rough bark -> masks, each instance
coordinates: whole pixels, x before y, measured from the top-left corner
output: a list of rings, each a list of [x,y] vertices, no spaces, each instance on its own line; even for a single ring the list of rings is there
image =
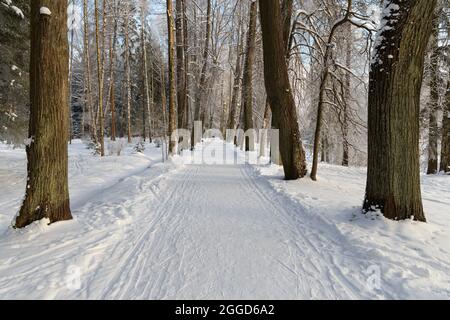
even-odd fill
[[[29,144],[26,151],[28,160],[27,171],[27,185],[25,198],[14,226],[20,228],[26,226],[34,221],[47,218],[53,223],[58,221],[72,219],[69,201],[68,178],[68,155],[67,151],[68,125],[68,111],[67,107],[68,89],[69,57],[67,33],[67,1],[58,1],[43,0],[39,1],[31,1],[31,48],[30,71],[30,97]],[[40,14],[40,9],[44,5],[51,11],[50,15]]]
[[[289,40],[291,32],[292,19],[293,9],[293,0],[283,0],[282,5],[283,27],[283,38],[286,48],[286,59],[290,60],[289,59],[289,55],[290,47]]]
[[[307,171],[304,151],[298,126],[296,107],[289,79],[286,61],[286,47],[282,31],[280,5],[278,1],[270,1],[260,0],[260,13],[263,43],[265,84],[269,102],[272,109],[272,113],[275,123],[279,124],[280,132],[280,152],[282,159],[285,176],[287,180],[297,179],[305,176]]]
[[[364,212],[380,210],[387,219],[400,220],[413,218],[419,221],[426,221],[422,204],[420,184],[419,143],[419,116],[420,96],[423,74],[424,56],[429,37],[431,33],[434,9],[436,5],[436,0],[411,0],[407,1],[391,0],[384,5],[398,6],[399,10],[393,10],[390,16],[384,18],[387,26],[381,33],[376,46],[370,73],[368,117],[368,167],[366,193],[363,206]]]
[[[171,139],[172,135],[177,129],[176,100],[176,90],[175,59],[175,28],[173,15],[173,11],[172,0],[167,0],[167,16],[168,38],[168,63],[169,71],[168,69],[169,79],[169,133],[168,131],[169,139],[169,153],[172,154],[175,152],[176,142]]]
[[[257,16],[257,1],[251,3],[250,8],[250,14],[248,31],[247,38],[246,54],[245,58],[243,78],[242,95],[242,99],[244,118],[244,131],[246,131],[253,128],[253,87],[252,83],[253,77],[253,67],[255,55],[256,24]],[[245,146],[245,150],[249,151],[254,148],[250,145],[250,141],[246,141]]]

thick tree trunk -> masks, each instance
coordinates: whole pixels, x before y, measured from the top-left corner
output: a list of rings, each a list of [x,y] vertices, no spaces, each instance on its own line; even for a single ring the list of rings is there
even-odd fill
[[[169,139],[169,153],[172,154],[175,152],[176,142],[171,139],[172,135],[177,129],[176,106],[176,90],[175,59],[175,28],[173,15],[173,11],[172,0],[167,0],[167,11],[168,41],[168,45],[169,87],[169,133],[168,131]]]
[[[176,19],[175,23],[176,29],[176,47],[177,69],[177,98],[178,120],[178,126],[181,128],[186,128],[185,126],[186,122],[185,117],[187,116],[186,107],[186,86],[185,61],[185,55],[184,48],[185,50],[184,39],[184,31],[183,24],[184,20],[183,18],[184,14],[183,9],[183,0],[176,0]]]
[[[27,171],[28,175],[25,199],[15,222],[15,227],[21,228],[26,226],[34,221],[47,218],[53,223],[58,221],[72,219],[69,202],[68,175],[67,129],[68,119],[67,99],[68,95],[68,74],[69,58],[67,34],[67,1],[58,1],[31,1],[31,44],[30,75],[30,101],[29,144],[27,148],[27,156],[28,160]],[[50,10],[50,14],[40,13],[40,9],[45,6]]]
[[[250,4],[250,15],[248,32],[247,37],[247,44],[245,61],[244,68],[243,78],[242,95],[242,99],[244,118],[244,131],[246,131],[253,128],[253,87],[252,83],[253,77],[253,68],[255,52],[256,27],[257,15],[257,2],[255,1]],[[245,145],[245,151],[253,151],[254,146],[250,146],[250,139],[248,136]]]
[[[441,155],[440,170],[444,172],[450,172],[450,77],[447,83],[447,90],[446,95],[443,115],[442,124]]]
[[[282,31],[280,6],[278,1],[271,1],[259,0],[263,42],[264,62],[265,85],[274,120],[279,125],[280,131],[280,152],[283,164],[286,179],[290,180],[304,177],[307,173],[305,157],[297,120],[297,115],[295,103],[289,80],[288,71],[286,61],[286,47]]]
[[[434,26],[430,44],[431,44],[430,73],[431,73],[430,90],[430,96],[428,104],[429,120],[428,143],[428,161],[427,174],[436,174],[438,171],[438,139],[439,135],[438,122],[439,96],[439,39],[439,19],[435,16],[434,22]]]
[[[425,221],[421,196],[419,154],[419,117],[420,93],[423,75],[424,56],[431,30],[436,0],[418,0],[412,1],[392,0],[386,2],[384,6],[390,6],[391,14],[383,19],[388,28],[383,29],[379,36],[371,66],[369,90],[368,125],[368,167],[366,193],[363,208],[365,212],[379,210],[389,219],[400,220],[413,218],[419,221]]]

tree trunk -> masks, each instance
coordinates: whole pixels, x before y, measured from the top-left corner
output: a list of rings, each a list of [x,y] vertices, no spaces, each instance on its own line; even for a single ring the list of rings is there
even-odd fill
[[[450,77],[447,83],[447,89],[444,108],[442,123],[442,130],[441,155],[440,170],[447,173],[450,172]]]
[[[73,86],[73,70],[74,50],[74,21],[70,21],[71,26],[70,35],[70,51],[69,74],[69,84],[68,107],[69,116],[68,125],[68,135],[69,143],[72,144],[73,132],[73,125],[72,108]],[[75,7],[74,5],[71,14],[74,15]]]
[[[438,136],[439,138],[437,115],[439,107],[439,50],[439,21],[438,17],[435,17],[434,22],[434,26],[431,38],[431,45],[430,72],[431,76],[430,87],[430,96],[428,105],[429,117],[428,146],[428,161],[427,174],[436,174],[438,171]]]
[[[195,102],[195,111],[194,120],[196,121],[205,120],[201,119],[201,115],[204,115],[204,106],[202,106],[206,84],[206,80],[208,61],[208,56],[209,46],[211,35],[211,0],[207,0],[207,16],[206,27],[205,40],[205,44],[203,52],[203,63],[201,71],[200,78],[197,89],[196,93]]]
[[[220,126],[220,130],[222,134],[223,137],[225,137],[226,127],[226,117],[228,113],[228,109],[227,104],[225,101],[225,78],[226,77],[222,76],[221,85],[221,92],[220,101],[221,111]]]
[[[148,70],[147,55],[147,51],[145,31],[146,10],[145,5],[141,5],[141,39],[142,55],[143,65],[142,74],[144,86],[143,87],[143,106],[142,104],[143,112],[143,124],[144,130],[143,129],[144,142],[145,140],[145,126],[146,120],[148,123],[148,130],[149,142],[152,142],[151,117],[150,96],[149,89]],[[147,110],[147,119],[145,113]]]
[[[176,146],[176,142],[171,138],[173,133],[177,130],[176,105],[176,87],[175,64],[175,28],[173,15],[173,11],[172,0],[167,0],[167,11],[168,41],[168,45],[169,87],[169,133],[168,131],[169,139],[169,154],[174,154]]]
[[[268,99],[266,98],[265,110],[264,111],[263,121],[262,132],[260,136],[260,156],[262,157],[266,157],[266,150],[268,145],[267,136],[268,138],[267,131],[271,122],[270,120],[271,116],[270,105]]]
[[[185,56],[184,48],[185,50],[184,39],[184,31],[183,24],[184,20],[183,18],[184,14],[183,9],[183,0],[176,0],[176,46],[177,68],[177,87],[178,121],[178,127],[186,129],[185,124],[186,123],[185,118],[187,116],[186,109],[186,87],[185,60],[184,62]]]
[[[348,140],[349,126],[349,113],[351,98],[351,73],[347,70],[345,74],[344,85],[344,96],[342,116],[341,124],[342,128],[342,143],[343,151],[342,166],[349,167],[349,144]],[[352,62],[353,40],[352,30],[352,26],[349,22],[346,26],[346,53],[346,66],[348,70],[351,70]]]
[[[375,47],[375,54],[372,61],[369,87],[368,126],[368,167],[366,193],[363,208],[365,212],[376,210],[380,210],[386,218],[396,220],[413,219],[426,222],[421,199],[419,154],[419,117],[420,93],[423,75],[424,56],[431,30],[436,0],[421,0],[411,1],[393,0],[385,2],[385,6],[390,6],[391,15],[383,17],[384,24],[390,27],[382,30]]]
[[[252,83],[253,77],[253,68],[255,52],[256,27],[257,15],[257,2],[255,1],[250,4],[250,16],[248,32],[247,37],[247,44],[245,61],[244,68],[243,79],[242,94],[242,98],[244,117],[244,131],[246,131],[253,128],[253,87]],[[250,140],[248,136],[245,145],[245,151],[253,151],[254,146],[250,146]]]
[[[125,52],[125,59],[126,77],[127,99],[127,135],[128,143],[132,143],[131,122],[131,78],[130,55],[130,46],[129,41],[130,43],[129,34],[129,18],[130,10],[129,5],[127,5],[125,23],[125,44],[124,48]]]
[[[289,52],[290,50],[289,45],[289,41],[291,29],[292,20],[293,8],[293,0],[283,0],[282,5],[283,27],[283,38],[286,48],[286,59],[289,60]]]
[[[67,149],[68,125],[68,111],[67,107],[68,89],[69,57],[67,33],[67,1],[31,1],[31,43],[30,74],[30,103],[29,136],[30,142],[27,148],[27,156],[28,160],[27,171],[28,175],[25,199],[15,222],[15,227],[20,228],[24,227],[36,220],[47,218],[53,223],[58,221],[72,219],[69,201],[68,178],[68,153]],[[52,14],[41,14],[40,9],[45,4]]]
[[[241,30],[242,30],[241,21],[239,24],[239,36],[237,48],[236,53],[236,63],[234,73],[234,78],[232,91],[232,95],[230,103],[230,111],[228,120],[227,125],[227,129],[236,129],[236,117],[238,106],[239,93],[241,80],[242,68],[242,58],[241,56],[243,44],[243,39],[244,37]]]
[[[330,74],[329,66],[331,58],[333,48],[334,36],[339,27],[349,22],[350,17],[351,19],[351,14],[352,0],[347,0],[347,9],[345,17],[334,24],[332,27],[327,41],[323,59],[323,69],[320,81],[318,103],[317,110],[316,125],[314,137],[313,156],[313,162],[311,170],[311,179],[316,182],[317,178],[317,175],[319,159],[319,155],[321,136],[324,109],[325,99],[325,93],[327,84]]]
[[[166,91],[165,70],[164,66],[164,62],[162,62],[161,65],[161,99],[163,118],[163,147],[162,145],[163,153],[163,161],[165,160],[167,155],[166,154],[164,148],[165,143],[166,145],[167,137],[167,121],[166,112],[167,108]]]
[[[115,94],[115,87],[114,80],[112,77],[111,90],[110,98],[111,112],[111,139],[112,141],[116,141],[116,113]]]
[[[286,47],[282,31],[280,6],[278,1],[271,1],[259,0],[263,43],[265,85],[274,120],[279,125],[280,131],[280,152],[283,164],[286,179],[291,180],[303,177],[307,174],[305,156],[298,126],[296,108],[294,99],[289,80],[288,71],[286,61]]]
[[[111,129],[110,127],[111,140],[114,141],[116,140],[116,115],[115,92],[115,70],[116,50],[117,34],[117,30],[118,26],[117,19],[115,19],[113,33],[110,37],[110,41],[109,46],[110,44],[109,53],[110,63],[109,96],[110,100],[111,116]]]
[[[103,109],[103,71],[101,55],[99,29],[99,15],[98,0],[94,0],[95,12],[95,18],[96,40],[97,64],[98,88],[98,92],[99,98],[98,102],[99,118],[100,132],[99,130],[100,153],[102,157],[105,155],[104,140],[104,132]],[[101,14],[105,15],[105,11]]]
[[[142,99],[141,107],[142,111],[142,137],[145,143],[146,139],[146,122],[147,120],[146,115],[146,111],[145,92],[145,86],[142,86],[142,93],[141,91]]]
[[[152,136],[153,132],[152,127],[152,111],[151,104],[154,102],[151,102],[149,89],[148,67],[148,63],[147,59],[148,59],[146,42],[145,29],[145,21],[144,6],[142,9],[142,15],[141,20],[142,18],[141,31],[141,40],[143,56],[143,75],[144,79],[145,97],[147,112],[148,130],[149,142],[152,142]]]
[[[183,22],[183,39],[184,49],[183,51],[185,56],[184,59],[184,88],[185,96],[184,94],[185,105],[185,109],[184,124],[182,124],[184,128],[189,128],[191,119],[190,95],[189,82],[190,84],[189,77],[189,45],[188,22],[186,11],[186,0],[182,0]]]
[[[94,114],[92,98],[91,70],[90,62],[89,41],[88,15],[88,7],[87,0],[84,0],[83,3],[84,29],[84,48],[85,70],[85,75],[87,83],[86,85],[87,91],[86,96],[87,94],[87,100],[86,98],[88,113],[89,111],[90,129],[91,138],[96,145],[98,143],[97,134],[97,128]]]

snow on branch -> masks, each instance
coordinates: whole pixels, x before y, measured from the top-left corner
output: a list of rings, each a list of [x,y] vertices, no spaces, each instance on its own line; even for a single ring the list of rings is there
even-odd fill
[[[0,0],[2,1],[1,4],[13,11],[16,15],[22,19],[24,19],[25,18],[23,13],[21,9],[16,6],[12,4],[12,0]]]

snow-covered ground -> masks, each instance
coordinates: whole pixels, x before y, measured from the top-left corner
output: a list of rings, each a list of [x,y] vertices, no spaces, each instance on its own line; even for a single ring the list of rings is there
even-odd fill
[[[450,176],[423,177],[423,197],[429,223],[391,222],[375,215],[365,216],[359,212],[363,198],[365,177],[365,169],[320,165],[320,181],[315,183],[307,179],[290,182],[283,181],[281,167],[269,165],[182,165],[178,159],[161,164],[161,149],[148,145],[143,153],[134,153],[131,146],[126,147],[120,156],[94,157],[79,140],[70,147],[70,186],[73,220],[48,226],[42,221],[22,230],[11,230],[10,223],[20,204],[25,188],[25,153],[0,144],[0,298],[121,299],[317,299],[450,298]],[[220,143],[209,140],[207,144]]]

